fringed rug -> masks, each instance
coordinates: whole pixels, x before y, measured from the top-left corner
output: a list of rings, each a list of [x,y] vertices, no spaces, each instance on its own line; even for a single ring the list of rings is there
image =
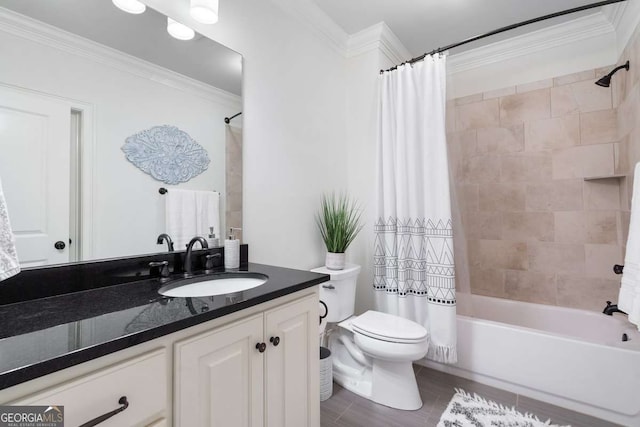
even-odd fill
[[[550,420],[543,422],[536,417],[530,414],[523,414],[512,408],[509,408],[492,401],[484,399],[476,394],[472,396],[460,389],[456,389],[456,393],[450,402],[447,408],[441,417],[437,427],[537,427],[542,426],[561,427],[550,423]]]

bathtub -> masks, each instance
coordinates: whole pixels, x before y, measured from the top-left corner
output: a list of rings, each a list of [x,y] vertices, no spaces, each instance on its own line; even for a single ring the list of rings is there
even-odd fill
[[[458,364],[446,365],[426,360],[417,362],[426,366],[563,407],[626,426],[640,426],[640,332],[626,320],[626,316],[619,314],[608,316],[595,312],[458,293],[457,317],[458,349]],[[628,341],[622,342],[622,334],[627,333]]]

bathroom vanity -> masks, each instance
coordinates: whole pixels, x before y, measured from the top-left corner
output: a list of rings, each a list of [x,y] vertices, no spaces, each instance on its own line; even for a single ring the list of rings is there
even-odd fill
[[[156,293],[162,284],[159,278],[144,277],[125,283],[0,305],[0,403],[20,405],[64,405],[66,425],[76,427],[119,409],[113,416],[98,424],[102,427],[147,426],[319,426],[318,284],[329,279],[325,275],[256,264],[245,264],[242,270],[264,274],[270,278],[264,285],[236,294],[196,298],[168,298]],[[104,262],[95,264],[108,269]]]

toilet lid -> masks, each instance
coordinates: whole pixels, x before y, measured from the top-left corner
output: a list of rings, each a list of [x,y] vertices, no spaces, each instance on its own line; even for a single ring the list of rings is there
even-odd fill
[[[393,342],[417,342],[425,340],[428,335],[427,330],[419,324],[413,321],[389,314],[375,311],[367,311],[352,321],[352,327],[354,331],[373,338]]]

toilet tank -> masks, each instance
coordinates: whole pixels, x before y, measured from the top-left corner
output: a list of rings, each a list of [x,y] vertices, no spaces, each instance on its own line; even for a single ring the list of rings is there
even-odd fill
[[[321,267],[311,270],[313,272],[331,275],[331,280],[320,284],[320,300],[327,304],[328,313],[325,319],[328,322],[339,322],[353,315],[355,306],[355,299],[357,278],[361,268],[359,265],[351,264],[346,263],[344,270],[331,270],[325,267]]]

